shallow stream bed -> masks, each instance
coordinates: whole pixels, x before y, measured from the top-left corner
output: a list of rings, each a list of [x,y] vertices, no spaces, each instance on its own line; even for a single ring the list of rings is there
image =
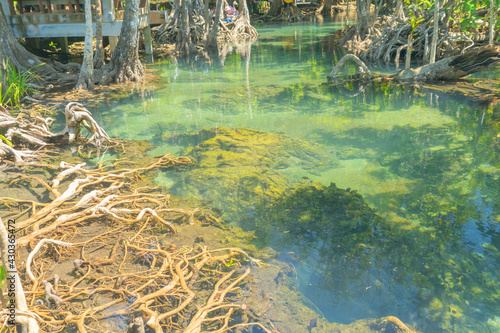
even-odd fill
[[[227,222],[256,232],[258,246],[268,246],[280,252],[279,258],[295,268],[294,283],[319,314],[331,322],[350,323],[356,320],[394,315],[423,332],[500,332],[500,219],[499,108],[483,107],[471,100],[390,83],[374,83],[361,92],[351,84],[341,87],[327,83],[326,76],[343,53],[333,48],[335,23],[259,27],[259,38],[257,43],[226,46],[224,55],[216,59],[197,58],[187,62],[170,60],[155,65],[167,82],[164,88],[147,96],[133,97],[91,112],[112,137],[150,141],[157,146],[151,155],[161,155],[166,152],[193,157],[199,166],[184,172],[163,173],[155,180],[168,192],[210,201]],[[375,213],[357,215],[340,223],[333,213],[336,209],[325,190],[331,183],[363,198]],[[500,68],[496,67],[477,77],[500,78]],[[294,189],[312,184],[321,189],[301,192]],[[380,73],[390,73],[394,68],[373,68]],[[282,211],[272,210],[286,204]]]

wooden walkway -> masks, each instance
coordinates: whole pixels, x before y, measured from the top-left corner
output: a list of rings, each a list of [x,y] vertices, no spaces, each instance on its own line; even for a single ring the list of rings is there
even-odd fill
[[[57,37],[85,37],[85,15],[83,7],[84,0],[16,0],[17,6],[14,6],[14,0],[0,0],[0,5],[4,12],[10,27],[15,36],[19,38],[34,38]],[[123,10],[115,10],[121,2],[117,0],[102,0],[103,36],[109,37],[111,48],[115,48],[122,24]],[[146,50],[147,55],[152,54],[152,46],[150,24],[160,24],[166,22],[166,11],[149,11],[149,0],[141,0],[139,16],[140,22],[140,28],[144,31]],[[95,12],[96,0],[91,0],[93,17],[95,23]]]

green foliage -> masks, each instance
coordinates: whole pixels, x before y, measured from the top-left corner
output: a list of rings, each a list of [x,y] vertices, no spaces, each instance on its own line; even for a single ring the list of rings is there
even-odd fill
[[[55,43],[53,42],[55,41],[51,41],[49,44],[49,47],[55,50],[57,48],[57,44]]]
[[[462,32],[472,32],[471,29],[479,29],[483,27],[480,21],[486,21],[489,23],[491,0],[472,0],[470,1],[458,1],[451,7],[445,5],[442,9],[447,12],[451,12],[449,18]],[[408,12],[411,17],[410,22],[414,31],[422,19],[417,20],[417,17],[421,17],[424,11],[432,11],[434,8],[434,1],[430,0],[407,0],[405,3]],[[488,13],[484,16],[480,17],[477,11],[482,8],[488,9]],[[500,4],[500,0],[492,0],[495,2],[497,11]],[[499,22],[499,18],[497,17],[496,25],[498,26]]]
[[[0,104],[5,105],[9,105],[13,107],[19,107],[19,104],[22,98],[32,93],[34,89],[27,84],[34,80],[38,80],[39,78],[36,74],[28,70],[24,72],[21,72],[15,68],[11,63],[7,63],[6,80],[6,84],[7,88],[3,97],[1,94],[2,89],[0,89]],[[1,83],[1,76],[0,81]]]
[[[236,265],[233,261],[233,259],[231,259],[229,263],[224,263],[226,267],[230,267]]]
[[[6,144],[12,147],[12,143],[6,138],[2,135],[0,133],[0,140],[4,141]]]
[[[270,8],[270,3],[267,1],[262,1],[259,6],[259,13],[262,14],[267,14],[269,12]]]
[[[413,12],[412,11],[412,15],[410,19],[409,20],[410,25],[411,24],[413,32],[416,28],[417,28],[422,21],[424,21],[424,19],[422,18],[417,18]]]
[[[4,266],[0,266],[0,289],[2,288],[4,284],[4,280],[6,279],[6,272]]]

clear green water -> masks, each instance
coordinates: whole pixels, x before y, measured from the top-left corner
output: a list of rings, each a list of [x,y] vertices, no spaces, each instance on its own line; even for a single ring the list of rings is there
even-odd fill
[[[209,128],[246,128],[278,133],[312,144],[323,152],[325,160],[315,160],[316,166],[288,165],[277,170],[293,182],[331,184],[358,191],[383,219],[381,223],[359,221],[370,225],[363,233],[339,238],[311,224],[307,232],[295,239],[293,233],[283,233],[288,226],[269,220],[267,227],[252,220],[259,214],[257,203],[241,202],[228,192],[227,201],[211,198],[210,190],[203,192],[202,199],[211,199],[232,223],[256,228],[259,244],[270,246],[282,251],[281,259],[294,265],[297,271],[296,285],[319,309],[326,318],[333,322],[349,323],[355,320],[393,315],[425,332],[500,332],[500,228],[499,109],[483,109],[472,102],[392,84],[373,84],[363,93],[350,97],[335,86],[326,84],[326,75],[331,71],[334,58],[340,59],[342,53],[332,48],[334,38],[331,34],[337,27],[333,22],[320,25],[263,26],[258,28],[260,35],[258,42],[250,46],[233,47],[222,60],[197,59],[190,63],[170,61],[157,65],[167,82],[166,87],[146,96],[132,98],[93,112],[112,137],[149,140],[159,147],[150,154],[160,155],[167,151],[178,154],[189,145],[198,143],[175,139],[177,135]],[[164,174],[156,180],[159,184],[169,187],[175,184],[181,175]],[[498,78],[500,71],[498,67],[476,77]],[[392,68],[377,68],[378,72],[390,72]],[[319,204],[309,203],[321,211],[326,209]]]

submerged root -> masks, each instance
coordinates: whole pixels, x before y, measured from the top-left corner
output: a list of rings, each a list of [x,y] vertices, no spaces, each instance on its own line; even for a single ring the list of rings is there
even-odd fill
[[[64,130],[58,133],[51,133],[50,128],[55,119],[50,118],[36,117],[34,120],[19,116],[16,118],[12,117],[6,109],[0,106],[0,128],[7,128],[5,136],[9,144],[0,141],[0,161],[11,160],[17,163],[23,162],[35,158],[36,154],[32,150],[26,149],[28,147],[41,148],[49,145],[74,143],[80,139],[82,126],[87,129],[91,136],[87,142],[99,148],[105,142],[109,143],[111,140],[105,131],[98,124],[93,118],[91,113],[79,103],[71,102],[66,106],[65,110],[66,126]]]
[[[62,162],[61,169],[52,182],[39,178],[38,183],[43,182],[46,191],[55,198],[49,203],[33,205],[30,215],[15,225],[19,235],[17,242],[20,247],[29,245],[33,248],[24,268],[31,281],[25,281],[25,288],[32,290],[27,299],[30,309],[37,317],[42,331],[55,328],[60,332],[76,326],[82,332],[91,330],[106,331],[103,327],[110,318],[130,318],[129,332],[144,332],[143,322],[156,332],[174,329],[192,333],[206,331],[228,332],[240,327],[257,325],[265,332],[273,332],[258,317],[246,322],[239,320],[248,307],[238,300],[238,290],[250,273],[256,260],[239,248],[226,248],[211,250],[199,244],[194,247],[183,247],[179,249],[166,243],[164,235],[175,233],[175,225],[182,222],[193,223],[203,218],[200,210],[170,207],[170,197],[148,187],[140,185],[141,175],[158,168],[187,165],[189,160],[166,155],[154,162],[136,169],[119,168],[117,164],[95,170],[84,169],[85,164],[73,165]],[[101,231],[91,235],[81,232],[91,226]],[[5,204],[9,198],[1,198],[0,204]],[[74,264],[74,271],[64,269]],[[1,313],[0,320],[4,320],[6,314]],[[41,236],[51,238],[41,240]]]

